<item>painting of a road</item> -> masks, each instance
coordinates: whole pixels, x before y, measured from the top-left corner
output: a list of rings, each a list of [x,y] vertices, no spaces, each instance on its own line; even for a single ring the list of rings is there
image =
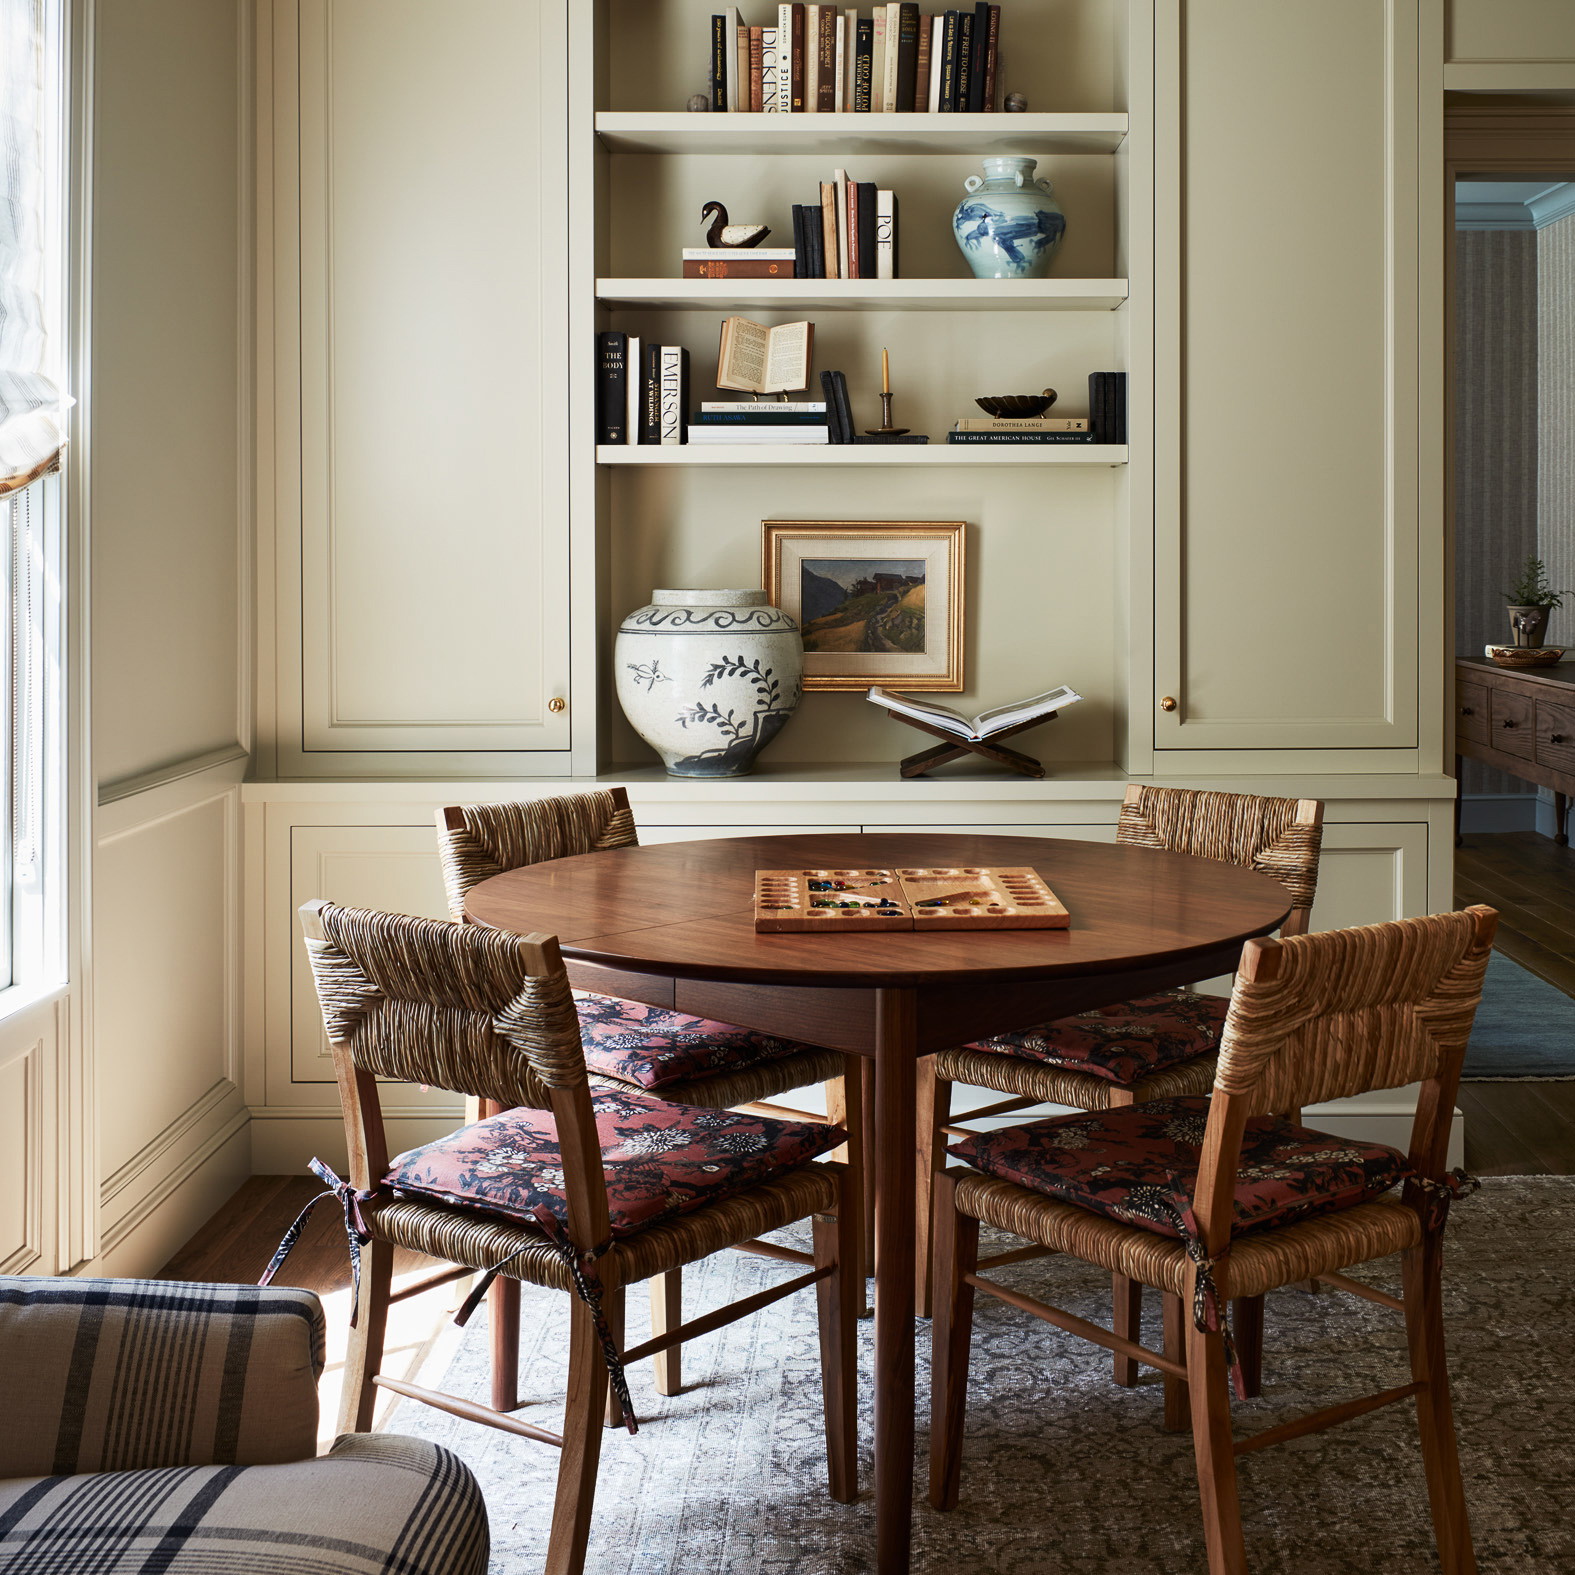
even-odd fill
[[[921,559],[808,559],[801,560],[801,617],[805,652],[854,652],[923,653],[925,649],[925,561]]]

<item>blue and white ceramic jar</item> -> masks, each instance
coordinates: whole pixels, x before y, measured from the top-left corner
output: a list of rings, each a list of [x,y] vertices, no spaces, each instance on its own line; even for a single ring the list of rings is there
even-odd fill
[[[952,216],[954,237],[977,278],[1020,279],[1043,277],[1064,236],[1067,221],[1047,182],[1032,177],[1038,161],[1027,157],[994,157],[983,159],[984,177],[969,176],[964,183],[968,194]]]
[[[652,603],[626,616],[615,642],[616,691],[622,708],[637,733],[661,755],[668,774],[689,777],[725,777],[749,774],[760,751],[775,738],[793,715],[802,693],[803,646],[798,626],[792,617],[769,604],[763,590],[654,590]]]

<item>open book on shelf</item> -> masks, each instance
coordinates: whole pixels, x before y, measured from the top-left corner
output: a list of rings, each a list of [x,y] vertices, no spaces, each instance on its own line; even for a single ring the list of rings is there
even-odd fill
[[[807,321],[784,324],[771,328],[737,316],[725,318],[721,329],[716,386],[720,389],[761,394],[799,391],[808,385],[812,360],[814,324]]]
[[[969,718],[950,708],[893,694],[880,686],[872,686],[866,699],[880,707],[974,742],[980,742],[998,734],[1050,716],[1081,699],[1079,694],[1065,686],[1032,697],[989,709]]]

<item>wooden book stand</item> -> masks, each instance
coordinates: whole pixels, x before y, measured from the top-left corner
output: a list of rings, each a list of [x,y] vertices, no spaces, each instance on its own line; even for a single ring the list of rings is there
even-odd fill
[[[904,779],[923,776],[936,766],[946,764],[972,753],[1019,774],[1038,779],[1046,777],[1045,767],[1038,761],[1018,751],[1006,747],[999,741],[1057,718],[1058,712],[1052,712],[1012,726],[995,734],[988,740],[971,741],[897,711],[888,710],[887,714],[896,720],[945,742],[902,759],[899,773]]]

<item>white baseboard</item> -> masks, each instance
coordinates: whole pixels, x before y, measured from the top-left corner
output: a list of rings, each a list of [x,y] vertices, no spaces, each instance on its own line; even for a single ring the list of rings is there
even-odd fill
[[[1486,834],[1532,830],[1551,839],[1557,831],[1551,790],[1538,788],[1534,793],[1468,794],[1463,797],[1461,805],[1461,834]]]
[[[301,1114],[284,1108],[253,1108],[251,1130],[252,1174],[306,1174],[311,1158],[318,1157],[342,1175],[346,1173],[347,1153],[343,1122],[338,1115]],[[393,1155],[443,1136],[463,1123],[463,1114],[457,1111],[451,1116],[392,1117],[385,1122],[389,1154]]]

